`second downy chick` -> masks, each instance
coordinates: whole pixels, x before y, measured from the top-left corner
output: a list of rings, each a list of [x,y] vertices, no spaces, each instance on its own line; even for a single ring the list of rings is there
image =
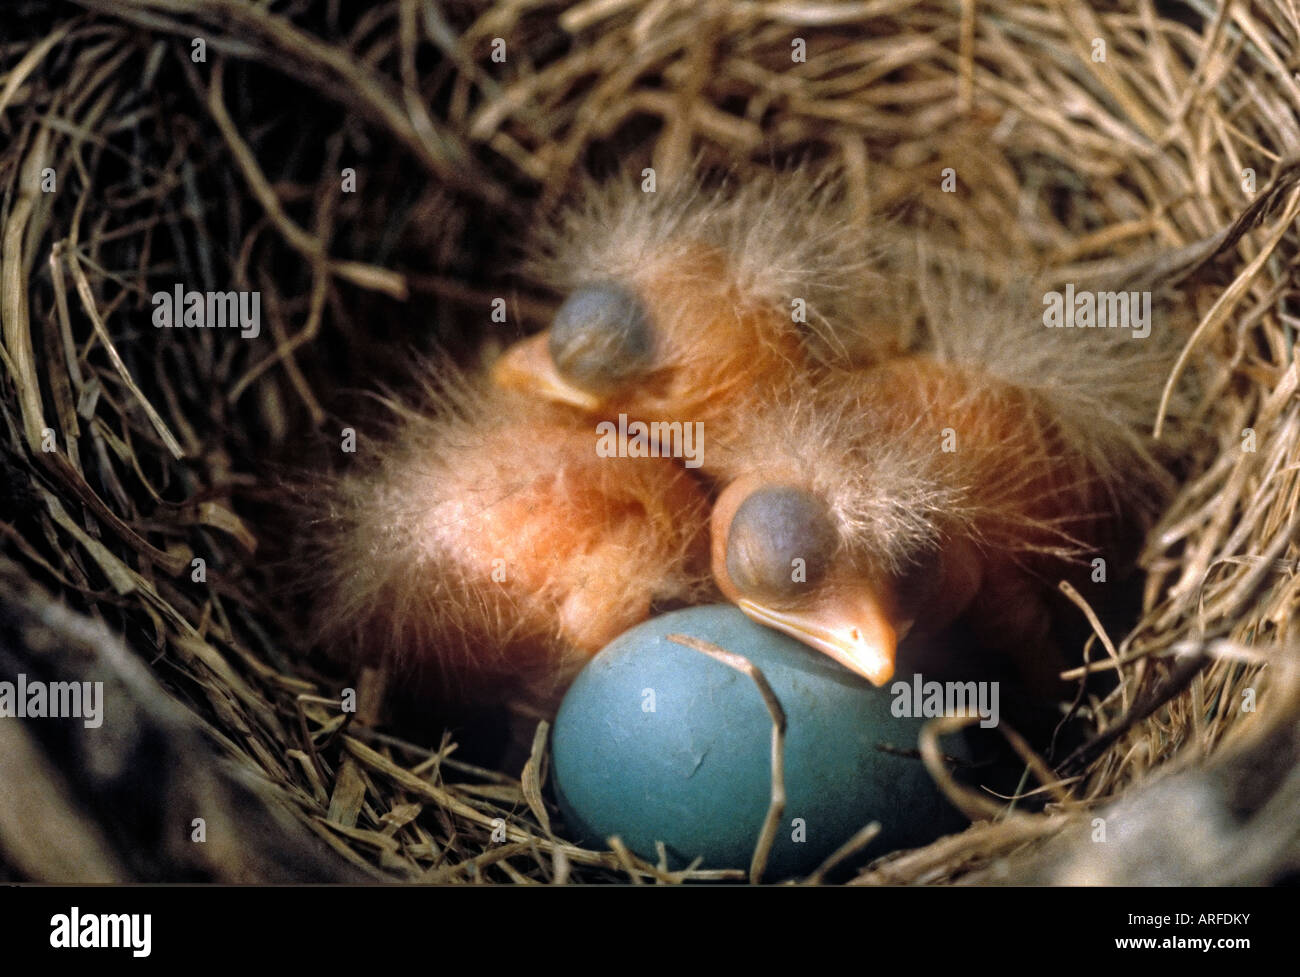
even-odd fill
[[[418,407],[395,406],[396,418],[365,470],[343,476],[325,489],[328,503],[315,523],[310,558],[317,594],[317,633],[326,641],[363,657],[393,662],[399,674],[444,699],[481,704],[521,700],[534,712],[548,713],[585,661],[616,635],[649,616],[652,606],[688,603],[707,590],[707,496],[690,474],[665,459],[600,457],[594,427],[565,410],[499,390],[443,368]]]
[[[879,266],[883,244],[871,229],[851,220],[831,190],[797,173],[755,180],[737,188],[701,189],[693,184],[649,194],[624,181],[589,187],[533,245],[532,277],[548,282],[566,297],[547,331],[516,344],[498,362],[493,375],[500,385],[574,406],[594,417],[612,419],[623,413],[635,421],[700,422],[707,440],[732,440],[735,423],[763,403],[801,388],[827,363],[862,365],[896,352],[894,290]]]
[[[1168,323],[1159,323],[1147,339],[1116,329],[1045,329],[1042,302],[997,290],[953,268],[917,265],[928,341],[924,350],[862,371],[838,371],[803,396],[769,406],[731,445],[715,446],[709,471],[726,482],[712,516],[714,574],[723,592],[750,616],[809,644],[880,685],[893,677],[898,642],[907,635],[935,634],[959,620],[985,651],[1011,667],[1030,688],[1046,696],[1056,691],[1061,662],[1048,643],[1061,578],[1085,579],[1094,559],[1106,560],[1113,578],[1129,561],[1172,481],[1148,432],[1175,347]]]

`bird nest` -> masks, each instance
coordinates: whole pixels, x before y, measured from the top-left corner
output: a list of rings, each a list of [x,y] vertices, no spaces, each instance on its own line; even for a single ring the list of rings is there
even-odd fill
[[[797,163],[837,182],[850,206],[984,255],[995,275],[1050,271],[1061,279],[1141,265],[1176,282],[1195,312],[1177,372],[1198,374],[1193,440],[1181,461],[1182,487],[1144,544],[1142,616],[1127,634],[1096,628],[1076,662],[1119,677],[1113,691],[1076,702],[1093,736],[1054,767],[1026,748],[1025,792],[1048,800],[1030,809],[944,788],[978,820],[965,832],[857,867],[856,882],[1265,882],[1300,867],[1300,672],[1292,626],[1300,590],[1295,539],[1300,435],[1293,273],[1300,255],[1296,177],[1300,20],[1289,4],[923,0],[851,4],[649,1],[339,4],[330,0],[90,0],[20,3],[0,13],[0,662],[5,674],[106,682],[105,726],[0,723],[0,877],[49,880],[366,879],[468,882],[684,880],[620,847],[594,851],[570,844],[547,799],[545,726],[519,763],[491,766],[448,716],[390,716],[381,670],[317,656],[303,639],[303,608],[282,599],[284,475],[339,457],[340,433],[361,423],[368,391],[401,389],[411,348],[473,361],[546,321],[555,298],[517,270],[514,242],[588,175],[655,167],[661,181],[726,170],[738,181]],[[154,328],[152,294],[184,288],[260,292],[262,333]],[[490,315],[495,297],[506,297],[507,323]]]

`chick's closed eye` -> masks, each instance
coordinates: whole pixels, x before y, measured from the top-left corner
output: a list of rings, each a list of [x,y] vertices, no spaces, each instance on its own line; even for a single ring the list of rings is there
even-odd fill
[[[837,547],[836,529],[823,502],[811,493],[792,486],[772,485],[757,489],[741,503],[732,519],[727,538],[726,567],[731,581],[741,593],[755,597],[789,598],[807,587],[815,586],[824,576]]]
[[[548,342],[548,351],[558,373],[576,386],[594,393],[607,394],[636,380],[652,364],[654,339],[652,324],[641,300],[631,289],[612,281],[578,287],[563,303],[553,319]]]

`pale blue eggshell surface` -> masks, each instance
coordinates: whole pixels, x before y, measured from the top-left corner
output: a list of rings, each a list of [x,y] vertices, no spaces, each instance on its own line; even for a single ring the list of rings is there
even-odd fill
[[[677,610],[646,622],[617,637],[584,668],[564,699],[553,730],[553,768],[557,797],[573,836],[597,847],[613,834],[646,859],[656,862],[655,840],[664,841],[675,869],[702,855],[705,868],[747,868],[770,800],[771,717],[752,678],[699,652],[665,639],[674,632],[697,637],[747,658],[763,672],[786,712],[785,771],[787,802],[765,880],[808,874],[867,822],[880,820],[883,831],[867,851],[869,855],[925,844],[968,823],[941,796],[919,758],[898,755],[890,749],[915,750],[923,719],[894,717],[888,687],[879,690],[826,657],[784,635],[753,622],[729,604]],[[944,751],[962,755],[961,741],[943,740]],[[793,840],[801,818],[805,841]]]

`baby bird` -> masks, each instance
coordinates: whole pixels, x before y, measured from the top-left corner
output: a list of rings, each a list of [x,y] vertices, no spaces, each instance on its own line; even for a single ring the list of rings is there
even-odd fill
[[[741,189],[700,190],[691,186],[649,194],[619,182],[593,188],[542,235],[536,246],[531,277],[546,281],[566,296],[547,331],[512,346],[499,360],[493,373],[498,384],[576,407],[590,415],[608,419],[624,413],[632,420],[701,422],[707,439],[730,439],[737,416],[800,388],[821,364],[873,362],[890,344],[888,306],[892,293],[876,266],[880,247],[866,227],[844,219],[831,191],[794,174],[749,182]]]
[[[483,704],[518,699],[543,712],[552,707],[579,667],[614,636],[649,616],[653,605],[691,602],[707,585],[707,496],[690,474],[664,459],[599,456],[594,426],[578,422],[571,412],[477,383],[443,368],[426,406],[395,408],[398,417],[371,470],[344,476],[330,488],[316,558],[318,633],[334,642],[345,641],[368,657],[385,656],[450,699]]]
[[[714,446],[711,472],[726,482],[711,516],[713,576],[724,594],[752,618],[793,636],[881,686],[894,675],[898,642],[908,635],[933,636],[955,622],[1036,692],[1055,690],[1060,663],[1046,652],[1059,579],[1085,580],[1099,557],[1115,572],[1129,557],[1170,483],[1147,432],[1170,360],[1170,344],[1155,332],[1141,340],[1121,329],[1045,329],[1042,304],[999,294],[959,273],[919,269],[928,349],[862,370],[834,370],[812,391],[755,413],[732,443]]]

